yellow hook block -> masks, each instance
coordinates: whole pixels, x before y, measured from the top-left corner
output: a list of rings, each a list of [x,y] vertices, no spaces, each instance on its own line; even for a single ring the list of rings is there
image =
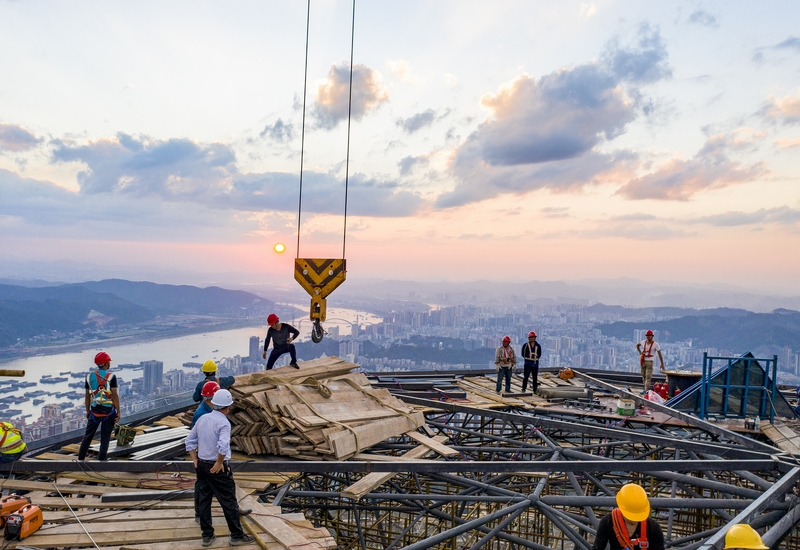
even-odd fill
[[[307,292],[311,296],[310,313],[310,320],[322,322],[326,320],[326,298],[339,286],[346,280],[346,259],[301,259],[297,258],[295,262],[294,278]]]

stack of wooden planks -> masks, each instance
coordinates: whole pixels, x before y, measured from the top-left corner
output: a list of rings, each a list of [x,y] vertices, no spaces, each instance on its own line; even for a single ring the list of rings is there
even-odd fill
[[[358,366],[336,357],[326,357],[301,363],[299,369],[287,367],[236,377],[236,382],[231,391],[235,399],[233,410],[229,416],[232,426],[232,444],[240,450],[250,455],[268,454],[288,456],[312,460],[324,458],[335,460],[346,459],[378,443],[417,428],[424,424],[424,416],[390,394],[388,390],[372,388],[366,376],[359,372],[352,372]]]

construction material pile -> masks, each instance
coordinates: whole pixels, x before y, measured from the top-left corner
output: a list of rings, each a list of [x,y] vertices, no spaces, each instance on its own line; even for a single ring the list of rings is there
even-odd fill
[[[233,446],[250,455],[265,454],[281,455],[313,460],[327,459],[344,460],[388,438],[399,436],[424,424],[423,413],[415,411],[384,389],[373,388],[364,373],[352,372],[358,366],[336,357],[328,357],[301,363],[299,369],[287,367],[236,377],[236,382],[231,391],[235,399],[234,407],[229,417],[232,425],[231,438]]]

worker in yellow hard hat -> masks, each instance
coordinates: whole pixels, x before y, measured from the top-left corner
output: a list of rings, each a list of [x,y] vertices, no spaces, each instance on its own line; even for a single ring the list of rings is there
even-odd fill
[[[6,463],[18,460],[22,455],[26,449],[26,444],[23,439],[21,432],[17,429],[10,422],[2,421],[0,424],[0,463]]]
[[[193,395],[193,400],[199,403],[202,399],[202,389],[206,382],[217,382],[222,389],[227,389],[233,386],[235,381],[234,377],[230,376],[217,378],[217,364],[212,360],[208,360],[202,365],[201,370],[204,374],[204,379],[200,381],[197,385]]]
[[[611,550],[664,550],[665,546],[663,533],[658,523],[650,517],[650,504],[645,490],[639,485],[630,483],[623,486],[616,496],[617,507],[609,514],[600,520],[596,533],[593,550],[605,550],[608,544]]]
[[[753,550],[769,550],[768,546],[764,545],[760,536],[757,531],[747,524],[738,524],[731,527],[728,531],[725,538],[724,550],[736,550],[740,549]]]

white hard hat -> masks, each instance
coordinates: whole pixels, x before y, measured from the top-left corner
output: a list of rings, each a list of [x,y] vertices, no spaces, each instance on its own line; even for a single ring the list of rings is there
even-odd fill
[[[211,400],[211,404],[217,407],[223,408],[233,405],[233,399],[231,394],[228,390],[220,389],[214,395]]]

